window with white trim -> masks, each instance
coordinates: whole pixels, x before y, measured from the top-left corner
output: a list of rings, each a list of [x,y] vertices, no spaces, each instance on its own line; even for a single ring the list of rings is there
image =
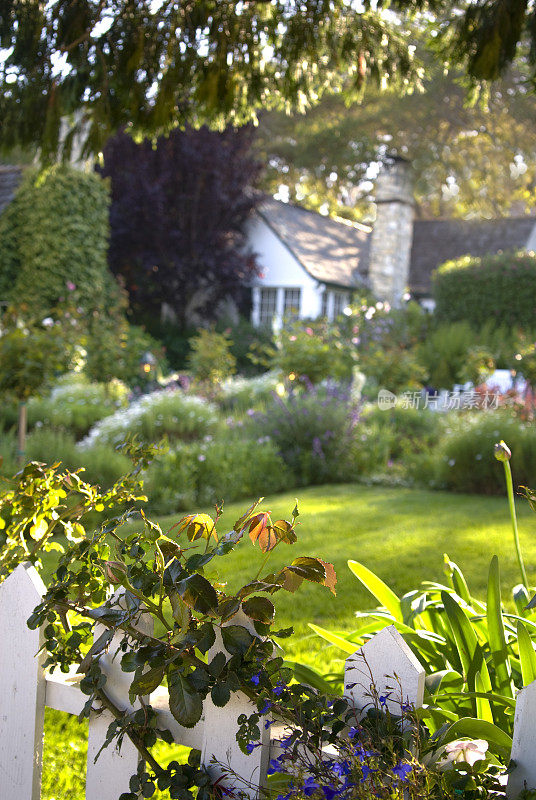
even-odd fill
[[[327,318],[328,316],[329,291],[326,289],[322,292],[321,305],[321,316]]]
[[[283,315],[285,319],[294,319],[299,318],[301,299],[301,288],[285,288],[284,291]]]
[[[271,326],[274,318],[277,312],[277,288],[270,288],[264,287],[260,289],[259,306],[259,324],[262,326]]]
[[[347,294],[340,292],[333,292],[333,319],[337,319],[342,313],[347,304]]]

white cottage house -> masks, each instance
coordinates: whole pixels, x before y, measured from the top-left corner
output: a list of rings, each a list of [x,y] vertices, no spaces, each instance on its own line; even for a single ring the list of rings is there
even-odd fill
[[[283,317],[294,314],[301,318],[338,317],[354,293],[365,287],[371,289],[377,298],[397,306],[407,291],[429,309],[433,309],[431,278],[433,271],[444,262],[467,254],[481,256],[505,250],[536,250],[536,221],[534,217],[515,217],[486,220],[439,219],[421,220],[416,215],[411,164],[402,158],[390,158],[384,165],[376,184],[376,219],[373,228],[339,219],[332,219],[290,204],[266,198],[250,222],[249,245],[256,254],[261,273],[252,285],[252,321],[257,325],[280,324]]]
[[[252,321],[257,325],[266,325],[290,315],[302,318],[315,318],[325,315],[329,320],[337,317],[350,302],[352,293],[361,282],[355,267],[366,258],[370,229],[363,225],[341,222],[267,197],[249,224],[249,241],[261,268],[261,274],[252,287]]]

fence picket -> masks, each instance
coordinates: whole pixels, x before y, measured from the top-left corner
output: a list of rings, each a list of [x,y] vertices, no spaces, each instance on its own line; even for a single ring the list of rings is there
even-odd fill
[[[94,761],[105,739],[107,730],[114,718],[107,709],[96,713],[92,712],[89,722],[86,785],[86,800],[116,800],[123,793],[129,791],[129,779],[136,773],[140,760],[139,752],[127,736],[124,737],[120,752],[113,746],[106,747]],[[107,678],[104,690],[108,696],[120,710],[131,711],[141,707],[138,701],[133,707],[128,700],[128,691],[134,674],[122,672],[120,664],[121,654],[116,652],[123,637],[121,632],[114,636],[107,652],[100,658],[100,665]],[[142,615],[137,630],[150,635],[153,631],[153,620],[146,615]],[[95,641],[103,632],[104,627],[96,624],[94,634]]]
[[[42,630],[30,631],[25,622],[44,594],[45,588],[35,569],[29,565],[19,565],[0,587],[0,798],[12,800],[40,800],[44,709],[45,705],[78,714],[85,700],[79,689],[76,676],[45,676],[39,651],[42,641]],[[169,712],[166,690],[160,689],[154,695],[154,707],[162,718],[161,725],[169,729],[178,743],[201,749],[203,762],[214,778],[229,787],[234,786],[252,799],[258,794],[256,787],[264,784],[271,746],[276,755],[277,741],[270,743],[270,730],[260,721],[261,738],[250,755],[243,754],[236,741],[237,719],[240,714],[250,715],[257,707],[244,693],[236,692],[224,708],[216,707],[208,697],[204,704],[204,716],[194,729],[186,729],[175,723]],[[345,661],[345,695],[360,713],[370,704],[372,693],[393,713],[400,713],[401,702],[420,707],[423,702],[425,672],[394,625],[381,631]],[[112,747],[105,748],[95,764],[94,757],[101,746],[112,718],[107,710],[90,716],[85,800],[116,800],[120,794],[129,790],[129,779],[139,765],[139,752],[125,736],[120,754]],[[508,776],[507,798],[515,798],[524,787],[536,788],[536,685],[536,680],[519,693],[516,706],[512,754],[515,767]],[[106,692],[123,711],[129,709],[128,690],[132,676],[121,671],[118,655],[114,657],[120,638],[118,634],[100,663],[107,674]],[[223,774],[217,763],[227,766],[244,780],[243,784]],[[250,619],[237,615],[229,624],[242,625],[254,633]],[[152,631],[151,620],[145,614],[139,628],[149,635]],[[209,658],[224,648],[219,632],[216,643],[209,654]]]
[[[28,564],[18,566],[0,586],[0,687],[2,694],[0,705],[0,798],[12,800],[39,800],[41,787],[42,754],[45,699],[45,684],[41,656],[37,654],[43,641],[42,631],[28,629],[26,622],[35,607],[41,601],[45,588],[36,570]]]
[[[362,712],[373,703],[373,695],[384,700],[385,705],[391,713],[400,715],[402,704],[409,704],[417,708],[422,706],[424,695],[425,672],[420,663],[395,627],[391,625],[380,631],[362,647],[347,658],[345,668],[345,697],[350,700],[358,712]]]
[[[536,681],[534,681],[521,690],[517,696],[514,723],[513,741],[511,753],[511,760],[515,762],[515,766],[508,776],[507,797],[515,799],[527,784],[528,789],[536,788]]]

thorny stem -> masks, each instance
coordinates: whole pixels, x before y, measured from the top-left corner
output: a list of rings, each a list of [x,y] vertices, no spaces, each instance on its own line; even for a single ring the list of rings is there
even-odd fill
[[[140,753],[145,761],[152,767],[156,775],[161,775],[166,772],[155,759],[143,743],[139,737],[126,727],[126,732],[129,738]],[[124,716],[120,710],[110,699],[102,689],[97,689],[96,695],[103,706],[109,710],[116,719],[120,719]]]

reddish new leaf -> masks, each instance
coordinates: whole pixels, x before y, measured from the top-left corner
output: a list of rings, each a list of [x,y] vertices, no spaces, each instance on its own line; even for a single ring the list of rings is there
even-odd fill
[[[248,524],[248,530],[250,538],[253,544],[258,543],[260,548],[264,554],[274,548],[277,543],[277,537],[269,521],[269,514],[266,512],[262,512],[252,517]]]

